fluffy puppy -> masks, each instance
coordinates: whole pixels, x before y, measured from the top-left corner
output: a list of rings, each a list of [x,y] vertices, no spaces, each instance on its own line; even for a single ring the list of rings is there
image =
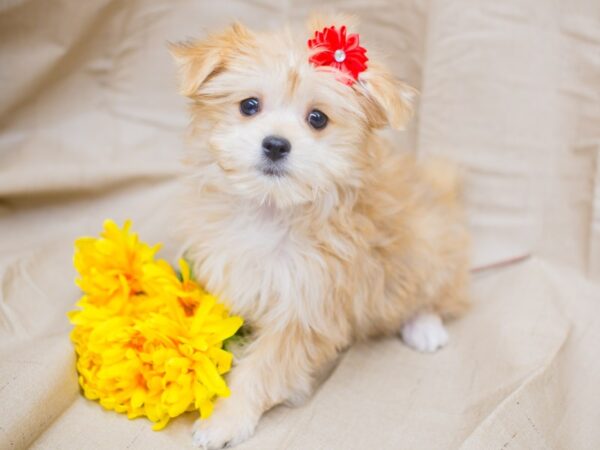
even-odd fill
[[[243,316],[252,329],[252,338],[227,379],[232,396],[219,400],[212,416],[198,425],[193,437],[196,445],[211,449],[237,444],[251,436],[263,412],[280,402],[299,402],[309,394],[316,374],[354,340],[401,333],[406,343],[419,351],[432,351],[444,345],[448,337],[440,318],[458,315],[468,303],[468,240],[454,172],[446,164],[418,162],[411,156],[401,154],[375,133],[384,126],[402,127],[411,115],[415,90],[400,81],[372,57],[356,83],[346,83],[335,69],[312,66],[305,36],[295,37],[290,33],[254,33],[238,24],[200,41],[173,45],[171,49],[181,71],[181,93],[192,100],[191,149],[186,159],[190,173],[181,220],[187,252],[198,280],[230,305],[232,313]],[[341,23],[312,23],[313,31]]]

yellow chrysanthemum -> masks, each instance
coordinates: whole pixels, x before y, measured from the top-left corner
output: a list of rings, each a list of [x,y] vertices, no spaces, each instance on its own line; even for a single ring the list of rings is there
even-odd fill
[[[130,232],[131,223],[127,221],[121,230],[113,221],[106,221],[101,238],[81,238],[76,241],[74,263],[80,275],[76,282],[85,293],[78,303],[80,310],[69,313],[70,320],[75,326],[71,334],[77,354],[77,368],[84,395],[89,399],[98,400],[103,407],[127,414],[129,418],[145,416],[155,423],[154,430],[162,429],[170,419],[186,411],[199,410],[202,418],[208,417],[212,411],[214,397],[230,395],[222,375],[231,368],[232,355],[222,348],[224,340],[234,335],[243,323],[241,317],[229,316],[226,307],[204,291],[192,278],[185,260],[180,260],[181,279],[167,262],[153,259],[159,246],[151,247],[139,240],[136,234]]]

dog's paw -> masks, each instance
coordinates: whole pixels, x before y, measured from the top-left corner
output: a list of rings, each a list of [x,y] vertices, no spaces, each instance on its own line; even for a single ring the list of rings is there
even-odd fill
[[[416,315],[405,323],[402,328],[401,335],[404,343],[415,350],[422,352],[433,352],[441,348],[447,344],[449,337],[447,332],[440,317],[433,313],[425,313],[423,312]]]
[[[243,414],[242,411],[233,409],[230,404],[219,404],[216,409],[211,417],[204,420],[200,420],[195,423],[192,437],[192,441],[194,446],[204,450],[214,450],[232,447],[248,439],[254,432],[257,421],[252,415]]]

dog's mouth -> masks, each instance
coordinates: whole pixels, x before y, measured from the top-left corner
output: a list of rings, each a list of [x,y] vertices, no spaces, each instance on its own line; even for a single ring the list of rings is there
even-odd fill
[[[267,164],[260,167],[259,170],[261,172],[265,175],[269,177],[282,177],[286,175],[287,171],[282,167],[278,165],[272,164]]]

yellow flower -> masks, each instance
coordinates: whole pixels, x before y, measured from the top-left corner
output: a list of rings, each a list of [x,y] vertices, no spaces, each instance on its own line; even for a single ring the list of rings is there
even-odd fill
[[[77,281],[84,294],[78,305],[82,309],[69,313],[70,320],[75,326],[71,334],[78,357],[77,364],[80,385],[86,398],[99,401],[104,408],[127,414],[129,418],[145,416],[155,423],[153,430],[163,429],[170,419],[190,410],[199,410],[202,418],[208,417],[212,411],[214,397],[230,395],[222,375],[231,369],[232,355],[222,348],[224,340],[234,335],[244,322],[238,316],[229,316],[227,308],[206,292],[192,279],[189,266],[184,260],[180,260],[181,279],[167,262],[153,259],[158,246],[151,247],[139,241],[137,235],[130,232],[130,221],[121,230],[113,221],[105,221],[102,238],[82,238],[77,240],[74,261],[80,276]]]

